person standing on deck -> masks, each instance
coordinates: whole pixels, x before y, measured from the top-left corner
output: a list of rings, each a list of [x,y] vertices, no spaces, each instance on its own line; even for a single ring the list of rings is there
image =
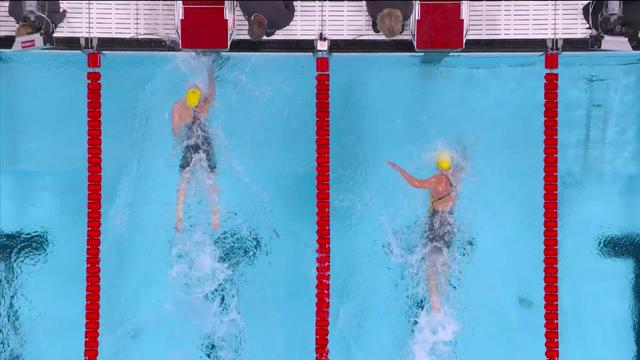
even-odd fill
[[[257,41],[265,37],[270,37],[274,35],[276,31],[280,30],[288,26],[294,18],[295,8],[293,1],[239,1],[239,6],[244,16],[248,23],[248,34],[251,40]]]
[[[376,33],[382,32],[385,37],[390,39],[396,37],[404,32],[404,22],[410,19],[413,12],[413,1],[366,1],[367,10],[372,20],[372,30]]]

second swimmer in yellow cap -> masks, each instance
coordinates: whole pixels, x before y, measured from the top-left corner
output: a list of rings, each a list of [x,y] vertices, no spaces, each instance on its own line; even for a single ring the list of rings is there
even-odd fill
[[[429,215],[426,231],[427,253],[427,278],[431,300],[432,309],[436,312],[441,312],[438,287],[447,283],[448,254],[455,235],[455,229],[453,211],[456,198],[454,186],[451,177],[451,173],[453,158],[451,153],[447,151],[441,151],[436,154],[435,163],[438,173],[426,179],[417,179],[392,161],[387,163],[401,174],[407,183],[416,188],[428,190],[431,196]]]
[[[180,231],[182,227],[183,215],[183,209],[187,187],[190,181],[190,175],[195,164],[202,163],[195,160],[201,159],[206,165],[208,188],[211,204],[211,223],[214,230],[219,228],[218,208],[217,204],[218,193],[214,179],[216,164],[214,149],[212,144],[206,119],[215,96],[215,86],[212,71],[208,73],[208,89],[204,95],[201,89],[194,85],[188,88],[183,98],[174,104],[172,110],[172,128],[174,135],[183,145],[183,155],[179,166],[180,174],[177,202],[176,221],[175,227],[176,231]]]

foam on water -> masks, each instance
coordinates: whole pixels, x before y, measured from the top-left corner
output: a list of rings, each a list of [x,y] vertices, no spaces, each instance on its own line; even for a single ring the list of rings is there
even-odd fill
[[[207,74],[213,61],[218,57],[216,56],[207,55],[192,52],[176,57],[176,65],[181,72],[185,74],[188,86],[195,85],[203,89],[207,89]]]
[[[241,276],[241,266],[253,262],[262,249],[262,241],[258,233],[236,214],[227,210],[221,213],[220,229],[214,231],[211,227],[211,201],[218,207],[218,199],[211,199],[210,186],[215,183],[215,176],[211,177],[208,171],[205,157],[198,154],[187,171],[192,175],[184,180],[189,182],[184,210],[184,221],[182,231],[177,233],[171,247],[168,277],[171,288],[171,296],[168,308],[184,316],[186,320],[194,325],[200,335],[200,349],[202,358],[220,360],[237,359],[241,357],[243,338],[243,323],[238,307],[238,281]]]
[[[411,345],[411,350],[414,360],[442,360],[455,358],[455,352],[452,345],[461,326],[455,320],[455,315],[451,309],[445,308],[439,313],[431,313],[425,308],[421,312],[414,330],[414,335]]]
[[[172,248],[170,261],[171,267],[168,275],[172,290],[171,294],[173,303],[171,308],[176,309],[196,326],[202,338],[202,351],[204,358],[225,360],[238,358],[240,350],[241,319],[237,307],[237,301],[235,287],[231,284],[234,275],[231,269],[221,261],[221,253],[213,243],[208,232],[203,226],[178,235]]]
[[[211,206],[218,206],[217,198],[210,196],[210,188],[216,181],[208,174],[205,156],[196,154],[190,168],[186,170],[190,175],[183,180],[188,182],[184,211],[184,221],[182,231],[176,234],[170,253],[170,269],[168,274],[171,290],[170,308],[182,315],[197,328],[201,338],[201,350],[203,358],[221,360],[236,359],[240,356],[242,323],[237,307],[237,294],[236,273],[228,254],[224,253],[225,249],[218,248],[217,238],[229,231],[238,232],[229,229],[230,220],[222,221],[222,228],[217,231],[211,230]]]
[[[391,234],[389,244],[390,253],[394,260],[399,262],[403,265],[404,271],[403,277],[410,282],[408,296],[410,307],[408,314],[413,325],[412,338],[408,344],[409,350],[408,359],[423,360],[445,360],[454,353],[453,348],[456,335],[461,327],[455,319],[455,312],[449,304],[452,294],[455,290],[454,284],[460,275],[459,268],[455,260],[458,256],[453,254],[455,250],[442,254],[449,261],[439,261],[434,265],[440,274],[449,274],[447,279],[438,284],[441,312],[434,312],[430,303],[426,284],[427,272],[427,247],[423,245],[423,222],[418,221],[406,229]]]

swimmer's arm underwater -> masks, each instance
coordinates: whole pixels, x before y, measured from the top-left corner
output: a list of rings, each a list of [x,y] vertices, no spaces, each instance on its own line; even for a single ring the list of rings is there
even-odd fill
[[[183,123],[185,122],[183,118],[185,116],[181,116],[181,112],[179,107],[179,103],[176,103],[172,108],[171,118],[172,124],[172,130],[175,137],[178,138],[180,135]]]
[[[387,162],[390,166],[401,174],[407,183],[416,188],[431,189],[436,185],[434,177],[426,179],[418,179],[412,176],[398,165],[390,161]]]
[[[215,98],[215,82],[213,70],[211,70],[208,74],[208,84],[207,93],[204,97],[202,101],[202,107],[201,111],[205,116],[209,111],[210,105],[211,105]]]
[[[214,70],[212,69],[208,74],[208,92],[207,97],[211,103],[214,99],[215,95],[215,87]]]

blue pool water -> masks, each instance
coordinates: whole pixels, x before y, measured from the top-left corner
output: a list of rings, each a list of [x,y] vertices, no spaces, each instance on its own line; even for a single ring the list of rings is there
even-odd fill
[[[373,358],[460,359],[540,359],[544,351],[542,285],[542,110],[543,58],[537,55],[390,56],[336,56],[332,66],[332,122],[334,238],[332,349],[336,358],[361,359]],[[631,279],[634,271],[632,261],[606,258],[598,248],[603,234],[632,234],[637,240],[640,232],[640,104],[640,56],[633,54],[594,55],[564,54],[560,65],[560,295],[561,353],[572,359],[632,359],[635,354]],[[419,310],[425,294],[421,261],[415,264],[422,240],[422,220],[427,212],[428,196],[410,187],[384,163],[391,159],[418,177],[426,177],[433,173],[432,154],[443,146],[465,153],[467,158],[456,215],[461,231],[458,237],[457,282],[453,278],[449,301],[453,310],[440,319]],[[417,328],[407,319],[409,314],[423,320]]]
[[[379,358],[384,359],[410,358],[423,359],[539,359],[544,350],[543,341],[541,208],[542,186],[542,104],[541,89],[544,70],[541,56],[397,56],[346,56],[333,62],[333,138],[334,220],[333,313],[333,348],[336,358],[355,359]],[[454,264],[452,284],[458,290],[450,291],[449,308],[441,318],[422,312],[419,305],[426,293],[422,263],[414,258],[422,248],[424,221],[428,207],[428,195],[407,185],[385,162],[395,161],[417,177],[425,178],[434,173],[432,155],[440,147],[447,147],[467,157],[456,214],[460,231],[454,250],[468,255],[459,257]],[[414,328],[408,316],[420,317],[418,328]]]
[[[639,279],[634,263],[637,255],[632,246],[622,247],[617,256],[604,256],[609,252],[600,250],[603,237],[619,237],[627,233],[629,245],[640,244],[640,101],[640,54],[631,54],[624,56],[603,56],[588,58],[577,56],[566,57],[563,62],[569,68],[561,73],[560,88],[560,136],[559,208],[560,266],[560,314],[561,352],[577,359],[635,359],[638,350],[633,336],[640,340],[640,329],[634,330],[633,320],[640,304],[632,299],[640,294],[640,289],[633,282],[634,275]],[[621,243],[617,240],[610,243]]]
[[[103,58],[103,127],[104,149],[101,356],[105,359],[197,359],[204,353],[227,354],[225,358],[236,358],[235,348],[242,348],[242,359],[310,358],[313,354],[314,288],[314,121],[314,92],[312,56],[233,56],[217,61],[217,102],[210,116],[218,154],[222,217],[221,233],[226,234],[213,250],[210,244],[217,238],[209,229],[204,185],[196,183],[185,208],[185,231],[178,237],[173,229],[178,178],[179,146],[172,138],[169,114],[171,104],[182,96],[189,82],[205,79],[206,64],[214,60],[199,59],[194,54],[105,54]],[[45,230],[50,243],[45,262],[25,268],[21,276],[23,301],[19,301],[20,332],[13,341],[25,340],[19,351],[28,359],[69,359],[82,357],[84,283],[85,151],[85,57],[82,53],[2,54],[1,170],[2,231]],[[282,84],[275,75],[286,69],[290,82]],[[202,301],[204,293],[211,295],[211,301]],[[11,95],[29,91],[30,97]]]
[[[185,53],[105,53],[102,60],[104,152],[101,353],[103,359],[310,359],[314,352],[315,167],[314,154],[314,63],[312,55],[234,54],[205,58]],[[332,162],[332,298],[330,350],[334,359],[540,359],[544,350],[542,286],[542,111],[543,57],[539,54],[505,55],[398,55],[333,55],[331,62]],[[0,53],[0,330],[0,354],[0,358],[62,359],[81,358],[84,320],[84,268],[86,199],[85,56],[77,52]],[[560,293],[561,354],[579,359],[632,359],[635,354],[632,287],[635,254],[617,243],[632,243],[640,231],[640,56],[632,54],[563,54],[560,62]],[[216,233],[210,232],[205,184],[197,179],[187,199],[184,231],[178,235],[173,231],[180,150],[170,131],[169,108],[191,83],[203,84],[208,63],[216,66],[217,99],[209,118],[218,157],[222,228]],[[407,185],[385,162],[393,160],[419,178],[433,174],[432,155],[441,147],[452,148],[465,167],[455,214],[459,232],[453,247],[451,276],[441,317],[430,313],[420,252],[428,195]]]

